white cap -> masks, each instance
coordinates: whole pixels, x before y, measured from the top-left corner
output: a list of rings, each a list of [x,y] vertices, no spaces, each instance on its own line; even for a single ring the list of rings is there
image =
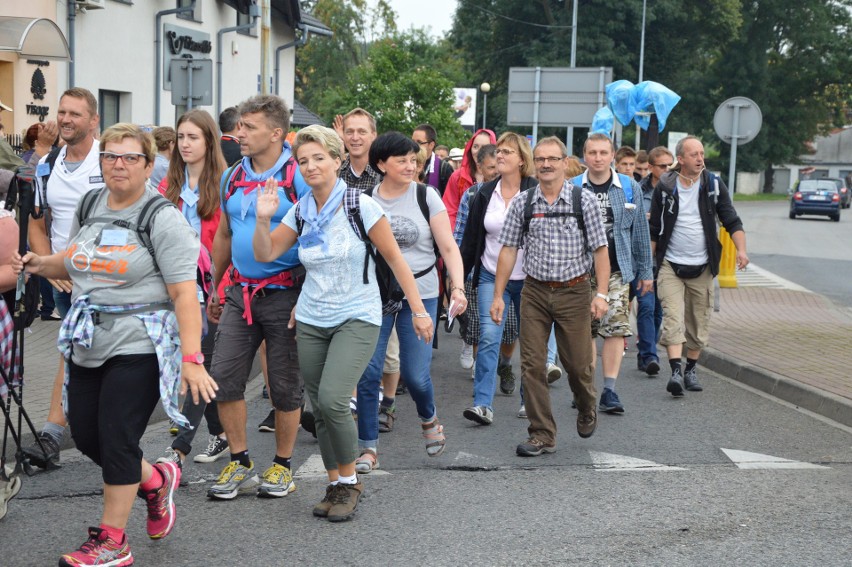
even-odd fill
[[[448,156],[450,160],[457,161],[462,160],[463,156],[463,150],[459,148],[452,148],[449,152]]]

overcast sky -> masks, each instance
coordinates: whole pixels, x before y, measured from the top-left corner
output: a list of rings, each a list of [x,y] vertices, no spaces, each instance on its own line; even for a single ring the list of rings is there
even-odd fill
[[[389,2],[398,15],[397,25],[400,30],[406,30],[413,26],[417,28],[422,27],[430,27],[432,36],[441,37],[451,28],[453,15],[457,4],[457,0],[430,0],[426,1],[412,0],[389,0]]]

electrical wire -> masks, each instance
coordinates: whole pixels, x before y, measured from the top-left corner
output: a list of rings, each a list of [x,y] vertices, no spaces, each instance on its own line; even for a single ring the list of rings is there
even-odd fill
[[[537,27],[549,29],[572,29],[573,26],[567,25],[555,25],[543,24],[521,20],[500,14],[474,4],[469,4],[469,6],[491,15],[516,23]]]

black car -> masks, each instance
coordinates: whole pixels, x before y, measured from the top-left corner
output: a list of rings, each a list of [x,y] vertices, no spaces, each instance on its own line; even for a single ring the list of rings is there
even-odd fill
[[[840,195],[836,183],[829,179],[799,180],[793,190],[790,203],[789,218],[794,219],[803,214],[828,216],[835,221],[839,221],[841,206]]]
[[[852,188],[848,187],[846,182],[844,179],[834,178],[826,178],[826,179],[834,182],[837,187],[840,199],[841,208],[849,208],[852,203]]]

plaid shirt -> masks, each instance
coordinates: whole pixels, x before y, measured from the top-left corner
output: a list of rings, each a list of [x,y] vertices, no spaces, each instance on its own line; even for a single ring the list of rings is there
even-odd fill
[[[8,308],[2,297],[0,297],[0,365],[6,378],[10,381],[12,386],[16,386],[20,384],[20,378],[18,375],[18,371],[20,363],[20,357],[19,350],[15,354],[14,366],[13,361],[14,323]],[[0,377],[0,397],[4,402],[8,392],[8,382]]]
[[[351,169],[351,163],[349,157],[342,163],[338,177],[346,183],[348,187],[357,188],[363,192],[368,189],[372,189],[382,181],[382,176],[377,172],[368,164],[360,177],[356,176]]]
[[[476,183],[463,194],[460,201],[456,217],[456,224],[454,230],[454,238],[458,246],[461,246],[462,241],[465,230],[470,208],[470,200],[477,190],[481,187],[482,183]]]
[[[538,186],[528,190],[535,192],[532,207],[533,217],[530,221],[528,234],[523,234],[525,198],[515,199],[511,204],[502,230],[498,240],[503,245],[517,248],[524,244],[524,272],[533,278],[543,281],[567,281],[590,272],[593,264],[592,253],[599,248],[608,244],[596,198],[590,191],[583,191],[581,200],[588,241],[584,250],[583,235],[573,216],[535,217],[538,213],[573,213],[571,190],[573,186],[566,180],[557,199],[550,206]]]
[[[60,328],[57,346],[66,361],[62,400],[67,415],[67,389],[69,378],[69,364],[74,346],[91,349],[94,330],[93,312],[119,314],[130,311],[137,311],[126,315],[136,317],[144,323],[147,333],[154,345],[160,368],[159,385],[162,405],[168,417],[180,425],[190,427],[188,420],[178,410],[178,398],[181,380],[181,368],[182,360],[176,315],[173,311],[163,309],[146,312],[137,312],[147,306],[138,304],[99,306],[89,304],[89,295],[81,295],[73,303]]]

